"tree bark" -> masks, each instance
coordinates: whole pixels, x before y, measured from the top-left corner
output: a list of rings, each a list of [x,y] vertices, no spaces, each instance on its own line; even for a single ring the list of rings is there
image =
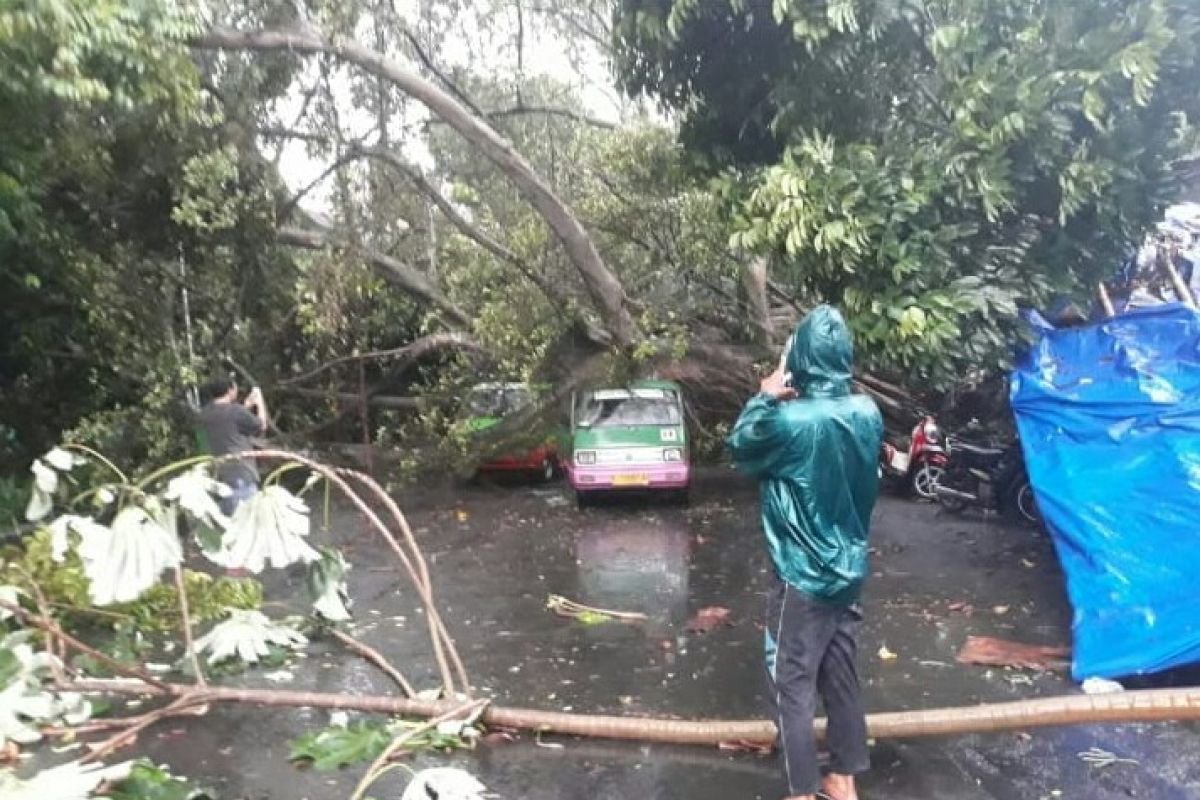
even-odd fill
[[[960,735],[1069,725],[1200,720],[1200,688],[1186,687],[1173,689],[1133,690],[1107,695],[1074,695],[965,706],[867,714],[868,733],[874,738],[905,738]],[[726,742],[773,742],[777,733],[773,722],[766,720],[693,720],[608,716],[489,706],[481,718],[485,724],[565,735],[664,743],[715,745]],[[431,701],[412,698],[224,687],[199,688],[171,683],[165,689],[134,681],[86,680],[69,682],[63,688],[71,691],[198,698],[206,702],[235,702],[253,705],[325,708],[400,715],[432,717],[454,709],[458,701]],[[816,733],[824,735],[825,720],[816,720]]]
[[[391,283],[404,291],[437,307],[452,327],[468,328],[471,324],[470,317],[416,270],[386,254],[356,246],[350,243],[344,243],[347,248],[361,254]],[[277,240],[283,244],[309,250],[320,250],[343,243],[332,238],[330,232],[286,226],[277,230]]]
[[[628,348],[636,337],[636,324],[627,306],[627,299],[623,286],[605,264],[587,231],[573,212],[520,154],[484,120],[466,108],[461,102],[420,75],[355,41],[340,37],[326,37],[313,30],[264,30],[244,32],[217,26],[192,42],[199,48],[234,50],[279,51],[332,55],[389,81],[399,89],[416,98],[473,144],[506,175],[531,203],[555,233],[581,277],[615,344]]]
[[[764,347],[771,348],[774,344],[774,328],[768,294],[768,274],[766,258],[757,256],[742,264],[742,278],[751,314],[751,322],[755,330],[756,337]]]

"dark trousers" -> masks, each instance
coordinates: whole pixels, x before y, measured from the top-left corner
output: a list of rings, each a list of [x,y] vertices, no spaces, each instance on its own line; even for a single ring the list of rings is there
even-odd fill
[[[828,720],[826,741],[830,756],[830,771],[849,776],[868,770],[869,760],[865,719],[856,664],[856,634],[862,618],[859,608],[827,605],[777,579],[768,597],[766,647],[769,688],[779,732],[779,745],[790,796],[812,794],[820,789],[821,780],[814,723],[818,693],[822,700]]]

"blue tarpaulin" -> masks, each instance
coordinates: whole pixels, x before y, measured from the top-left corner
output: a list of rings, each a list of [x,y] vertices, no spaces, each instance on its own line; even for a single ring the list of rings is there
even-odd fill
[[[1200,314],[1177,304],[1137,310],[1087,327],[1059,330],[1043,328],[1011,377],[1011,397],[1031,481],[1064,570],[1074,614],[1073,674],[1078,679],[1152,673],[1200,661]]]

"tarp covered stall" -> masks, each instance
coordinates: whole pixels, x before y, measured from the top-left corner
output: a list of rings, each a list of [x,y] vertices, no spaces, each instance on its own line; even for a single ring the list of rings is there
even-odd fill
[[[1043,329],[1011,377],[1011,400],[1036,497],[1065,572],[1074,615],[1073,673],[1077,679],[1151,673],[1200,661],[1200,314],[1176,304],[1131,312],[1087,327],[1061,330]]]

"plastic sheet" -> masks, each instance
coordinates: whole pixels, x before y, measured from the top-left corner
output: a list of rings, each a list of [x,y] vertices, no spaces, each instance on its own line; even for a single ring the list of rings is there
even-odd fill
[[[1057,330],[1039,327],[1037,340],[1011,376],[1011,398],[1032,483],[1063,567],[1074,612],[1073,674],[1078,679],[1152,673],[1200,661],[1200,503],[1200,314],[1177,304],[1135,311],[1084,328]]]

